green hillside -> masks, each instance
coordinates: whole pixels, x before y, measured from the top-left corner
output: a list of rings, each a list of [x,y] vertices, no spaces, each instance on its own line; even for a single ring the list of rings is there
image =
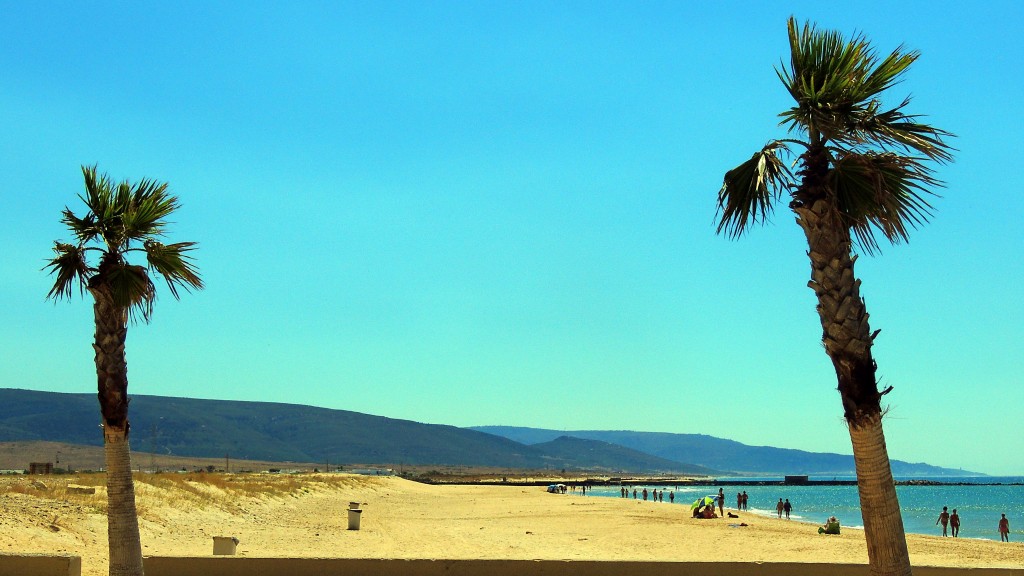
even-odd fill
[[[645,473],[665,471],[683,473],[695,467],[604,443],[590,443],[583,452],[560,450],[549,452],[542,446],[530,446],[497,435],[450,426],[427,424],[347,411],[277,403],[228,401],[133,395],[130,403],[131,441],[134,450],[168,455],[274,461],[464,466],[533,469],[612,470]],[[25,441],[47,441],[91,445],[102,445],[97,398],[92,394],[68,394],[0,388],[0,442]]]

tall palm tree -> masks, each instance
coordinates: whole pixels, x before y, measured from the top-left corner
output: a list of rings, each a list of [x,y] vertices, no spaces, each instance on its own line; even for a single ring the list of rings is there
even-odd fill
[[[125,345],[128,320],[149,321],[157,291],[150,274],[156,273],[164,279],[172,295],[178,299],[178,289],[202,289],[202,281],[189,253],[196,245],[192,242],[165,244],[159,241],[167,224],[166,218],[179,207],[178,198],[168,193],[167,184],[145,179],[133,184],[127,181],[115,184],[105,175],[97,175],[96,167],[82,167],[86,193],[79,196],[88,209],[82,218],[65,207],[61,219],[75,238],[75,244],[55,242],[54,255],[46,267],[57,278],[46,298],[53,299],[71,298],[76,285],[81,293],[88,289],[94,300],[95,338],[93,343],[104,441],[108,500],[109,575],[114,576],[143,575],[142,555],[130,463],[127,380]],[[146,266],[129,263],[127,258],[132,251],[145,254]],[[96,267],[89,263],[89,253],[95,253]]]
[[[878,252],[877,233],[894,245],[907,240],[909,229],[926,222],[931,214],[930,197],[942,183],[935,178],[928,162],[949,163],[953,149],[943,139],[953,135],[919,122],[919,117],[904,112],[911,99],[887,109],[880,100],[881,94],[896,84],[920,53],[899,48],[881,59],[861,34],[847,41],[838,32],[820,31],[807,22],[800,30],[792,17],[788,21],[791,61],[775,71],[796,104],[780,114],[782,125],[803,138],[773,140],[746,161],[726,173],[718,199],[718,233],[737,238],[753,224],[765,222],[779,201],[786,199],[806,237],[811,268],[810,288],[816,293],[825,349],[835,368],[844,414],[852,440],[871,574],[904,575],[911,571],[904,530],[883,433],[881,397],[892,389],[879,390],[871,348],[878,331],[872,333],[854,269],[854,244],[869,255]],[[795,174],[782,159],[798,150]]]

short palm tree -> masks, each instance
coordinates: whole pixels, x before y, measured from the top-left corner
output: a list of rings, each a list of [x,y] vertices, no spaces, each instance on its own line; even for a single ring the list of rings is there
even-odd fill
[[[846,40],[838,32],[822,31],[807,23],[800,30],[792,17],[788,20],[791,63],[775,70],[796,104],[780,114],[782,125],[803,138],[772,140],[751,158],[726,173],[718,199],[718,233],[737,238],[753,224],[765,222],[778,202],[786,199],[806,237],[811,268],[810,286],[816,293],[825,349],[835,368],[845,417],[852,440],[871,574],[911,574],[904,530],[883,434],[881,397],[892,389],[879,390],[871,348],[878,331],[872,333],[854,269],[854,243],[867,254],[878,252],[877,234],[894,244],[907,240],[909,230],[927,221],[931,213],[929,199],[940,184],[927,163],[952,161],[952,149],[943,139],[953,135],[919,122],[919,117],[906,113],[910,98],[891,108],[884,107],[879,97],[898,81],[920,54],[899,48],[880,60],[863,35]],[[798,150],[795,174],[782,159]]]
[[[127,380],[125,345],[128,319],[148,321],[157,292],[150,275],[156,273],[165,280],[172,295],[177,299],[179,289],[202,289],[202,282],[189,253],[196,245],[192,242],[165,244],[157,240],[163,236],[167,217],[179,207],[178,199],[168,193],[167,184],[144,179],[135,184],[125,181],[115,184],[105,175],[98,175],[94,167],[83,167],[85,194],[80,196],[87,208],[86,215],[79,217],[66,207],[61,220],[75,237],[75,244],[55,242],[54,254],[46,268],[57,277],[47,299],[70,298],[76,288],[89,291],[94,300],[95,339],[93,344],[104,440],[108,501],[109,575],[143,575],[142,556],[130,463]],[[135,251],[145,255],[146,266],[129,263],[127,256]]]

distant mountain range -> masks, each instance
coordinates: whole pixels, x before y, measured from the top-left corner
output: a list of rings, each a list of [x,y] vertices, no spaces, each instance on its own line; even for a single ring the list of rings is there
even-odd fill
[[[756,475],[779,474],[852,475],[852,456],[743,445],[737,442],[701,435],[605,431],[562,431],[496,426],[465,428],[420,423],[352,412],[289,404],[132,395],[130,408],[131,436],[133,450],[184,456],[290,462],[329,462],[333,464],[365,464],[462,466],[542,470],[575,470],[602,473],[629,473],[721,476],[733,471]],[[0,388],[0,442],[45,441],[97,446],[102,444],[96,394],[71,394]],[[940,476],[972,473],[932,466],[893,461],[896,475]]]
[[[704,435],[625,431],[598,431],[592,430],[566,431],[504,426],[479,426],[472,429],[501,436],[529,445],[548,442],[562,436],[603,441],[673,461],[685,461],[713,469],[728,470],[738,474],[756,476],[781,475],[852,476],[855,472],[853,456],[832,453],[815,453],[793,449],[746,445],[735,441]],[[975,476],[984,474],[923,464],[891,460],[891,466],[894,476]]]

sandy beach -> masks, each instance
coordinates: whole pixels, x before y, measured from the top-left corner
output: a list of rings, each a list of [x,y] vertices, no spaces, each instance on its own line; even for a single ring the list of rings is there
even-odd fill
[[[737,519],[698,520],[689,517],[689,506],[611,498],[548,494],[540,487],[426,485],[394,477],[373,477],[337,474],[270,475],[163,474],[139,476],[136,486],[143,546],[146,556],[210,555],[213,535],[238,537],[237,554],[247,556],[382,558],[404,558],[814,562],[867,563],[863,531],[849,529],[838,536],[819,536],[814,525],[740,513]],[[101,475],[35,477],[17,476],[0,478],[0,550],[10,553],[68,553],[82,556],[84,576],[106,574],[106,537],[105,498]],[[1021,568],[1024,564],[1024,543],[907,535],[914,565]],[[360,531],[348,531],[347,510],[350,501],[359,501],[363,510]],[[96,494],[78,494],[67,486],[91,486]],[[30,485],[40,479],[46,487]]]

